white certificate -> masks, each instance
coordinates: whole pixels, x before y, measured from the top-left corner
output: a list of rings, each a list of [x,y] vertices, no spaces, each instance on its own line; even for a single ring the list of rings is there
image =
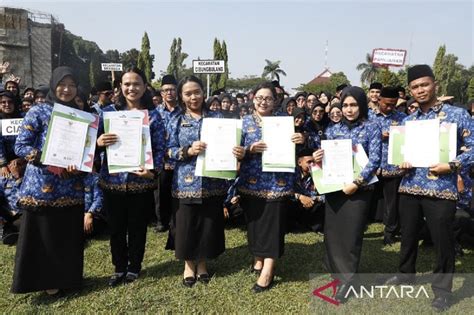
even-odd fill
[[[353,166],[352,143],[352,139],[346,139],[342,140],[321,140],[321,147],[324,151],[322,164],[323,174],[322,182],[326,185],[333,184],[341,184],[353,182]]]
[[[140,165],[142,149],[142,126],[143,120],[139,118],[114,118],[109,120],[109,133],[116,134],[118,137],[118,141],[114,144],[108,147],[107,156],[109,165],[136,166]]]
[[[414,167],[428,167],[439,162],[440,156],[440,136],[439,119],[433,119],[431,120],[427,120],[407,121],[405,124],[405,145],[404,149],[405,157],[405,161],[410,163]]]
[[[51,125],[45,145],[45,154],[43,164],[61,167],[68,167],[66,166],[74,165],[79,168],[82,163],[86,137],[88,131],[89,123],[70,119],[65,117],[53,115],[51,121]]]
[[[209,171],[233,171],[237,170],[237,162],[235,157],[232,152],[232,148],[236,146],[237,136],[237,125],[235,119],[204,118],[201,131],[201,141],[205,142],[207,145],[205,153],[205,168]]]
[[[293,117],[263,117],[262,120],[263,124],[262,133],[262,141],[267,145],[267,149],[263,152],[262,157],[263,167],[267,166],[281,168],[286,168],[295,167],[295,145],[291,140],[291,138],[294,133],[294,121]]]

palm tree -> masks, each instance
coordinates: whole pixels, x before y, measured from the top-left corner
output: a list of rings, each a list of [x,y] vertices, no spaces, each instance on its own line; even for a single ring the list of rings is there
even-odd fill
[[[366,61],[367,62],[358,64],[356,68],[358,71],[362,70],[361,78],[360,78],[362,83],[366,83],[368,85],[372,83],[376,77],[378,73],[379,69],[376,65],[372,63],[372,59],[371,54],[367,53],[366,57]]]
[[[280,61],[277,61],[273,62],[267,59],[265,59],[266,63],[267,63],[265,67],[263,72],[262,77],[266,77],[269,76],[272,81],[275,77],[277,81],[280,81],[280,75],[282,75],[286,76],[286,72],[280,68]]]

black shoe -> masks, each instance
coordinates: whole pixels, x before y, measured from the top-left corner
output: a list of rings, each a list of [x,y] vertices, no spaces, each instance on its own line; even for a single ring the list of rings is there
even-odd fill
[[[460,244],[456,242],[455,247],[455,257],[463,257],[464,255],[463,249],[462,248]]]
[[[197,281],[198,281],[204,284],[208,284],[210,282],[211,278],[208,273],[204,273],[202,274],[198,274],[197,277]]]
[[[395,275],[385,280],[384,283],[386,285],[391,285],[410,284],[414,284],[415,282],[415,280],[413,276],[399,275]]]
[[[112,275],[108,282],[108,285],[112,287],[114,287],[118,286],[118,285],[123,283],[126,275],[124,274],[126,273],[116,273]]]
[[[4,234],[2,238],[2,241],[4,245],[7,245],[12,246],[16,244],[19,236],[19,233],[15,232],[15,233]]]
[[[333,298],[341,304],[346,303],[349,298],[348,291],[352,284],[350,282],[348,283],[344,283],[340,284],[337,288],[336,294]]]
[[[125,283],[131,283],[135,281],[138,277],[138,274],[136,273],[127,272],[126,276],[125,277]]]
[[[164,232],[168,230],[169,228],[169,226],[164,225],[161,223],[157,223],[156,227],[155,228],[155,232]]]
[[[396,244],[396,240],[395,237],[387,235],[383,237],[385,238],[384,239],[383,242],[384,246],[390,245],[390,246],[394,244],[395,242]]]
[[[437,297],[435,297],[431,304],[433,309],[437,312],[442,312],[447,310],[451,306],[448,298],[447,297],[439,296]]]
[[[262,293],[262,292],[270,290],[274,283],[274,276],[272,276],[271,280],[267,286],[261,286],[256,283],[255,284],[252,289],[254,293]]]
[[[191,276],[193,277],[187,277],[182,280],[183,287],[184,286],[186,287],[189,288],[193,287],[197,280],[195,276]]]

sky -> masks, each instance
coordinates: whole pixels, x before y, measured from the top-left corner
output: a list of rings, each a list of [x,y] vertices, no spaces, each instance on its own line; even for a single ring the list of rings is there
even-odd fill
[[[325,69],[325,46],[328,41],[328,53],[327,64],[331,72],[343,71],[354,86],[360,84],[360,71],[355,70],[358,63],[365,62],[365,56],[375,48],[404,49],[408,51],[406,63],[411,65],[422,63],[432,65],[439,46],[445,43],[448,53],[453,53],[459,58],[458,62],[468,67],[474,63],[474,45],[473,32],[474,0],[454,1],[403,0],[355,1],[291,1],[287,0],[235,1],[113,1],[109,0],[57,1],[44,1],[1,0],[2,6],[18,7],[52,14],[72,33],[97,43],[102,50],[116,49],[121,52],[134,48],[140,49],[143,33],[148,32],[151,46],[151,53],[155,54],[154,72],[158,75],[167,68],[169,61],[169,49],[174,37],[182,37],[182,50],[190,55],[185,62],[190,67],[193,59],[212,59],[214,37],[226,41],[229,58],[230,77],[237,78],[247,75],[261,75],[267,58],[272,61],[281,60],[280,66],[288,75],[281,78],[281,83],[288,91],[310,81]]]

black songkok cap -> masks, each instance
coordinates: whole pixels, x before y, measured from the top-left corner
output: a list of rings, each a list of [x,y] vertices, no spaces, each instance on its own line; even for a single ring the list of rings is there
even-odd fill
[[[108,91],[112,90],[112,86],[111,82],[107,81],[102,81],[104,82],[99,82],[96,86],[96,91],[100,92],[103,91]]]
[[[371,86],[370,84],[369,90],[374,89],[382,90],[383,86],[382,84],[378,82],[373,82],[375,83],[371,83]]]
[[[380,97],[389,98],[399,98],[398,89],[394,87],[383,87],[381,91]]]
[[[425,64],[423,65],[416,65],[408,69],[407,73],[408,83],[408,84],[413,81],[422,77],[430,77],[434,79],[435,78],[432,70],[430,66]]]
[[[345,84],[338,85],[336,88],[336,92],[342,91],[344,88],[348,86],[348,85],[344,83]]]
[[[173,85],[177,85],[177,81],[175,77],[172,75],[166,75],[164,76],[163,77],[161,83],[162,87],[164,85],[170,84]]]
[[[309,148],[306,148],[299,150],[296,155],[297,155],[297,158],[299,158],[307,156],[312,156],[313,150]]]

